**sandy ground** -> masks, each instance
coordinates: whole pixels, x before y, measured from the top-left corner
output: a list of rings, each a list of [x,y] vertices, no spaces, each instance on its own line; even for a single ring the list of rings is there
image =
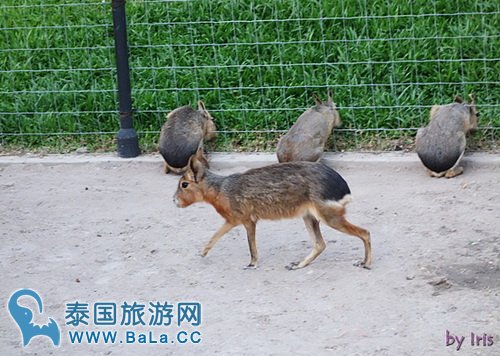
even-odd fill
[[[0,157],[0,223],[1,229],[0,268],[0,354],[134,355],[138,354],[307,355],[500,355],[500,157],[490,154],[475,154],[465,158],[466,172],[451,180],[428,178],[414,154],[330,154],[326,159],[349,183],[354,199],[347,209],[349,221],[371,230],[374,261],[372,271],[352,266],[364,255],[361,241],[322,226],[328,249],[306,269],[290,271],[284,268],[288,263],[303,258],[312,247],[301,219],[259,223],[256,230],[261,263],[256,270],[243,270],[249,259],[246,237],[243,227],[236,228],[223,238],[204,259],[198,254],[222,221],[213,208],[203,203],[179,210],[172,201],[179,177],[163,174],[160,156],[146,156],[131,160],[91,155]],[[115,325],[111,327],[66,325],[67,303],[117,302],[118,307],[124,303],[162,301],[173,304],[194,301],[201,303],[201,325],[151,327]],[[20,332],[6,308],[9,297],[19,288],[31,288],[40,294],[44,303],[44,313],[34,315],[34,321],[43,324],[51,317],[57,321],[62,332],[61,345],[56,349],[46,337],[36,337],[26,347],[22,347]],[[168,344],[141,345],[123,342],[110,345],[71,344],[67,335],[70,330],[116,330],[120,336],[128,330],[169,334]],[[269,163],[275,159],[270,155],[214,155],[212,168],[226,174]],[[181,344],[174,338],[182,330],[200,337],[202,342]],[[446,347],[446,330],[452,335],[465,338],[458,352],[457,341]],[[489,346],[471,344],[471,332],[494,343]],[[33,301],[27,298],[20,303],[35,309]]]

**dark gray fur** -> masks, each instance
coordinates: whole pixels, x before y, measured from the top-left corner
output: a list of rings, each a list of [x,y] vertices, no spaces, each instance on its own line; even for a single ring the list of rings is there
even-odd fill
[[[338,173],[328,166],[322,163],[302,162],[290,162],[252,169],[242,173],[233,174],[225,177],[221,177],[209,171],[205,171],[205,178],[208,184],[219,190],[221,194],[228,197],[232,209],[240,214],[244,211],[248,214],[255,214],[256,217],[269,210],[279,210],[301,205],[306,201],[339,201],[351,192],[346,182]]]
[[[416,141],[416,151],[424,166],[432,172],[436,174],[442,174],[456,166],[466,147],[466,134],[475,129],[477,125],[477,114],[474,103],[469,104],[463,103],[461,98],[457,97],[456,102],[448,105],[434,106],[431,110],[431,116],[429,124],[424,128],[418,130]]]
[[[172,171],[179,173],[186,169],[190,157],[203,147],[204,140],[210,140],[216,136],[215,131],[216,129],[211,116],[206,110],[202,101],[198,101],[198,111],[189,106],[183,106],[173,111],[167,116],[167,120],[162,127],[159,142],[159,150],[166,163],[166,172]]]
[[[178,109],[175,114],[164,124],[160,138],[159,150],[164,159],[171,167],[178,168],[186,167],[190,157],[195,154],[203,137],[203,124],[206,119],[201,113],[189,106],[185,106]]]
[[[333,101],[331,90],[328,90],[328,101],[321,101],[314,93],[313,96],[316,106],[310,108],[301,115],[287,133],[281,137],[278,143],[276,152],[279,162],[304,161],[318,161],[322,156],[329,137],[334,127],[340,126],[341,122],[339,114]]]

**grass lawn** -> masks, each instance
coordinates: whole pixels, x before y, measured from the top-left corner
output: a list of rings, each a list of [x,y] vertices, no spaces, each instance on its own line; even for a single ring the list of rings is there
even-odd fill
[[[426,124],[431,105],[449,103],[458,94],[464,97],[473,92],[477,96],[481,127],[472,144],[476,147],[496,146],[500,138],[500,62],[500,4],[497,0],[474,1],[327,0],[251,1],[222,0],[214,1],[177,1],[128,0],[127,4],[129,48],[135,125],[144,150],[154,150],[166,113],[180,105],[193,105],[202,98],[215,119],[220,134],[214,150],[273,150],[277,139],[312,102],[311,90],[325,97],[327,88],[332,88],[344,125],[330,142],[330,149],[392,149],[411,144],[415,129]],[[0,140],[3,148],[70,150],[83,145],[92,150],[114,150],[113,138],[118,126],[113,30],[110,1],[81,0],[1,0],[0,9]]]

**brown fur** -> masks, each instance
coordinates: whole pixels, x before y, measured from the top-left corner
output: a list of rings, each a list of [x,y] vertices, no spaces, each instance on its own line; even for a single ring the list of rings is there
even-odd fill
[[[331,90],[328,90],[328,101],[322,101],[314,94],[312,95],[316,105],[304,112],[290,129],[279,141],[277,147],[278,162],[305,161],[318,161],[321,157],[328,139],[334,127],[337,127],[341,125],[340,117],[336,109],[336,104],[333,102]]]
[[[430,121],[427,127],[418,130],[416,138],[416,151],[424,166],[428,169],[429,173],[432,177],[440,177],[444,176],[450,178],[462,173],[463,169],[459,164],[462,157],[465,151],[466,143],[466,135],[477,128],[478,113],[476,110],[474,95],[470,95],[471,103],[464,103],[462,99],[458,95],[455,99],[455,102],[449,105],[433,106],[430,111]]]
[[[187,169],[187,165],[190,157],[203,147],[203,142],[216,138],[216,128],[213,119],[206,109],[202,100],[198,101],[198,110],[194,110],[189,106],[185,106],[174,110],[167,115],[167,119],[161,130],[159,145],[159,150],[165,161],[165,173],[174,172],[172,173],[181,174]],[[203,158],[206,165],[208,166],[208,161]]]
[[[202,256],[206,256],[209,251],[222,236],[237,225],[242,225],[246,228],[251,258],[249,267],[256,267],[258,256],[255,238],[255,229],[258,221],[264,219],[275,220],[287,218],[303,217],[307,229],[314,243],[314,247],[310,254],[300,263],[291,263],[287,268],[294,269],[305,267],[315,259],[326,247],[318,224],[322,222],[333,228],[350,235],[360,238],[364,242],[365,254],[362,266],[369,268],[371,264],[371,245],[369,232],[348,222],[345,217],[345,206],[350,199],[350,191],[348,185],[339,174],[323,163],[296,162],[277,164],[227,176],[219,176],[206,169],[201,159],[201,155],[197,154],[190,159],[187,171],[179,181],[178,188],[174,197],[177,206],[183,208],[197,202],[206,202],[212,205],[225,220],[224,224],[212,237],[202,250]]]

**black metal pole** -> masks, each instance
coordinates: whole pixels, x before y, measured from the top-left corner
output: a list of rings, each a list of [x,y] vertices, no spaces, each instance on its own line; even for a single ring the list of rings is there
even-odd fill
[[[127,31],[126,23],[125,0],[112,0],[112,8],[114,29],[115,49],[117,71],[117,75],[119,102],[120,129],[117,135],[117,143],[118,155],[123,158],[129,158],[138,156],[140,152],[137,135],[133,127],[133,118],[128,56]]]

